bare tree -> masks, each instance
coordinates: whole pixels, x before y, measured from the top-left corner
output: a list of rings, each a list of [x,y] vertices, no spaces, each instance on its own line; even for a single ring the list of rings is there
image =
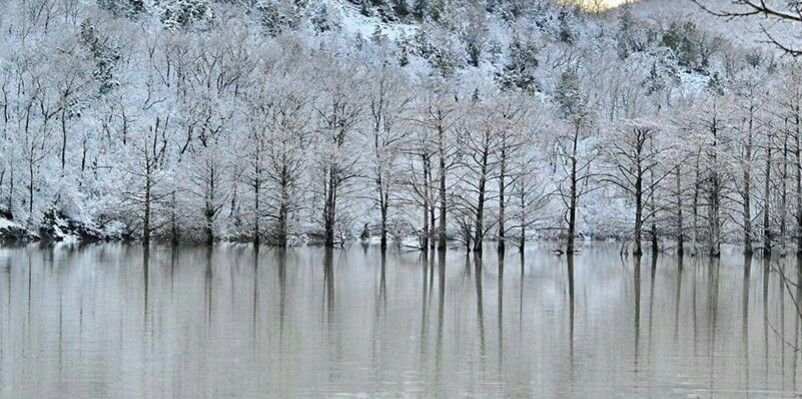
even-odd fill
[[[324,242],[325,247],[332,247],[336,244],[335,236],[338,220],[339,198],[345,184],[358,176],[356,166],[358,159],[346,150],[352,142],[354,133],[363,115],[364,100],[359,97],[359,86],[362,82],[360,77],[344,65],[336,65],[337,70],[328,76],[324,84],[325,95],[316,109],[321,123],[316,139],[316,145],[320,152],[320,161],[323,174],[322,182]]]
[[[725,1],[703,0],[690,0],[706,12],[716,16],[728,19],[746,18],[750,19],[763,18],[766,22],[759,25],[768,42],[785,53],[795,57],[802,55],[802,50],[794,43],[790,43],[774,31],[777,25],[795,30],[795,25],[802,21],[802,1],[796,0],[780,1],[758,0],[729,0]]]
[[[391,194],[397,182],[396,176],[398,172],[399,157],[408,132],[401,124],[404,120],[404,113],[410,102],[410,97],[404,91],[403,81],[399,77],[400,72],[394,69],[390,69],[385,62],[380,69],[372,76],[369,96],[371,129],[371,141],[374,155],[370,175],[376,187],[375,201],[379,209],[380,215],[380,243],[381,249],[386,249],[388,240],[388,222],[392,199]]]

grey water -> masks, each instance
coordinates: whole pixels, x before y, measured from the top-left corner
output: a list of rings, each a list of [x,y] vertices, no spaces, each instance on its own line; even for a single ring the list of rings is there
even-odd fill
[[[143,247],[107,244],[76,249],[28,247],[0,250],[0,398],[129,398],[458,397],[662,398],[753,397],[794,397],[802,391],[799,348],[802,340],[797,300],[802,290],[795,285],[799,268],[795,259],[746,259],[735,250],[721,259],[661,257],[621,258],[616,245],[588,245],[573,260],[553,255],[550,244],[533,245],[522,257],[512,250],[502,260],[491,250],[480,260],[455,249],[443,257],[398,250],[380,251],[359,246],[329,252],[315,248],[255,251],[251,246],[221,245],[210,248]]]

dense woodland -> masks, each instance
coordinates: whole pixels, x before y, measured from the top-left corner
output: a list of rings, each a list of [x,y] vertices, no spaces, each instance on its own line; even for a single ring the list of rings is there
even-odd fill
[[[234,240],[282,246],[313,242],[335,247],[354,239],[375,239],[379,244],[440,248],[456,245],[479,252],[491,240],[503,251],[539,237],[559,238],[570,253],[581,239],[620,239],[638,254],[648,250],[718,256],[723,243],[742,243],[748,253],[759,250],[788,254],[802,248],[802,66],[794,58],[752,43],[736,43],[688,18],[647,18],[649,1],[612,10],[539,0],[217,0],[6,0],[0,4],[0,202],[2,228],[20,227],[35,235],[64,239],[72,227],[93,238],[192,241]],[[677,7],[699,12],[690,1]]]

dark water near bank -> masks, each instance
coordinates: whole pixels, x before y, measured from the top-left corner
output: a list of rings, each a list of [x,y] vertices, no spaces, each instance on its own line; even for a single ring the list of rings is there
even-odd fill
[[[144,262],[143,248],[109,245],[74,250],[29,248],[0,250],[0,398],[19,398],[428,397],[793,397],[802,390],[800,355],[793,346],[802,344],[796,306],[797,287],[781,278],[781,270],[792,282],[797,280],[796,259],[753,260],[747,269],[740,254],[712,262],[706,259],[644,258],[639,266],[633,259],[622,260],[613,246],[587,247],[570,268],[567,260],[550,254],[548,245],[530,250],[522,263],[517,253],[510,253],[503,263],[491,252],[479,263],[454,250],[444,259],[391,251],[383,258],[377,249],[355,247],[326,256],[323,249],[263,250],[257,254],[249,247],[219,246],[212,249],[155,247]]]

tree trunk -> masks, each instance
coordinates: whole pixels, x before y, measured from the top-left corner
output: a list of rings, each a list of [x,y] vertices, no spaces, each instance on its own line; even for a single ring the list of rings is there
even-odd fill
[[[682,195],[681,172],[681,165],[677,164],[676,169],[677,209],[677,255],[681,257],[684,255],[684,245],[683,206]]]
[[[388,208],[389,206],[388,201],[389,199],[386,193],[382,193],[383,198],[381,206],[381,229],[380,248],[382,251],[386,250],[388,238],[387,235]]]
[[[143,243],[149,244],[151,236],[151,229],[150,225],[151,217],[151,199],[152,181],[150,160],[148,159],[146,162],[145,187],[144,205],[143,230]]]
[[[710,230],[709,256],[714,257],[720,257],[721,233],[720,211],[721,191],[721,183],[718,171],[714,169],[710,178],[709,212]],[[713,150],[711,151],[712,165],[717,168],[717,159],[718,131],[717,120],[714,116],[713,125],[711,130],[714,139],[713,144]]]
[[[260,200],[260,196],[261,180],[257,177],[255,177],[253,185],[254,193],[254,224],[253,243],[255,247],[259,247],[261,240],[261,224],[260,226],[261,211],[260,207],[261,205]],[[259,172],[260,171],[256,171],[257,175],[258,176]]]
[[[501,151],[499,182],[499,203],[498,236],[498,252],[502,254],[506,251],[506,199],[505,195],[506,187],[506,170],[507,166],[506,153],[506,148],[502,146]]]
[[[753,255],[752,236],[751,205],[751,192],[752,188],[751,183],[752,179],[751,172],[752,150],[753,140],[753,125],[754,121],[752,115],[753,111],[750,107],[750,117],[748,123],[748,128],[746,148],[746,152],[745,156],[747,164],[744,168],[743,179],[744,179],[743,198],[743,214],[744,236],[744,255]]]
[[[802,258],[802,139],[800,125],[801,125],[799,103],[797,101],[795,109],[796,158],[796,186],[797,208],[797,256]]]
[[[484,224],[483,216],[484,212],[486,190],[487,178],[487,165],[489,153],[487,146],[484,146],[481,161],[482,162],[478,187],[478,196],[476,217],[475,224],[474,252],[481,254],[483,248]]]
[[[66,154],[67,140],[66,117],[66,105],[62,108],[61,117],[61,131],[62,135],[61,152],[61,176],[63,177],[65,176]]]
[[[572,148],[571,166],[569,204],[568,233],[566,251],[569,255],[575,253],[576,216],[577,212],[578,179],[577,176],[577,158],[579,131],[579,126],[577,125],[573,139]]]
[[[439,165],[439,186],[440,208],[437,249],[441,250],[445,250],[447,245],[446,238],[446,234],[447,222],[446,218],[447,212],[447,201],[446,192],[447,188],[446,181],[446,165],[445,134],[444,128],[441,125],[438,129]]]
[[[328,248],[333,248],[335,243],[334,238],[334,227],[336,215],[336,196],[337,186],[336,181],[337,175],[335,167],[331,167],[329,171],[326,200],[324,207],[324,245]]]
[[[635,183],[635,214],[634,237],[633,236],[635,247],[633,253],[634,256],[640,256],[643,254],[642,245],[642,226],[643,222],[642,219],[643,201],[641,164],[637,165],[638,170]]]

